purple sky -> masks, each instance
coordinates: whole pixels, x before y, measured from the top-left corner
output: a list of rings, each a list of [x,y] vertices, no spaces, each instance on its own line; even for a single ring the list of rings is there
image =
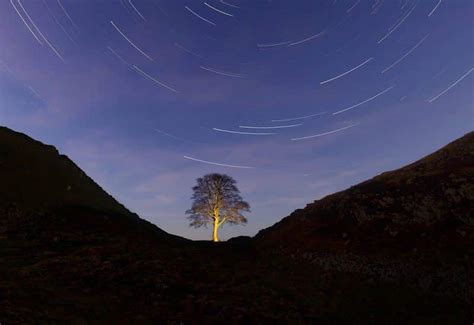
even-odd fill
[[[474,2],[470,0],[302,0],[298,1],[230,0],[223,1],[143,0],[90,1],[68,0],[6,0],[0,2],[0,124],[22,132],[56,147],[71,158],[106,190],[129,208],[168,232],[195,239],[210,239],[210,230],[189,228],[184,212],[190,207],[191,188],[196,178],[210,172],[227,173],[236,179],[244,197],[252,207],[247,226],[226,227],[220,232],[223,239],[238,235],[252,235],[308,203],[390,169],[394,169],[422,157],[474,128],[473,86],[474,50],[473,38]],[[215,163],[254,168],[239,168],[211,165],[188,159],[184,156]],[[234,134],[220,130],[263,134]]]

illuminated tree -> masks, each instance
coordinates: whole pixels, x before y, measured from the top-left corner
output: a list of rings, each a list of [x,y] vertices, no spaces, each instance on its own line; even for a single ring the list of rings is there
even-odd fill
[[[186,211],[187,217],[190,222],[190,226],[197,228],[202,226],[206,226],[211,223],[213,227],[212,240],[218,243],[218,230],[224,223],[233,224],[242,224],[247,223],[247,219],[241,214],[241,211],[250,212],[250,207],[248,203],[243,200],[236,185],[236,181],[231,177],[227,175],[213,173],[215,174],[209,174],[197,179],[197,185],[192,188],[193,192],[192,199],[193,201],[192,208]]]

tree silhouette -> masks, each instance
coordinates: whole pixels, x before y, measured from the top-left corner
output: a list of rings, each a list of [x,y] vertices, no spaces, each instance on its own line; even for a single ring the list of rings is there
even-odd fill
[[[190,222],[190,226],[197,228],[203,226],[207,227],[210,222],[213,226],[212,240],[215,242],[219,241],[218,236],[218,230],[224,223],[235,224],[242,224],[247,223],[247,219],[241,214],[241,211],[250,212],[250,207],[248,203],[243,200],[236,185],[236,181],[228,175],[215,173],[209,174],[197,179],[197,185],[192,188],[193,192],[192,199],[193,201],[192,208],[186,211],[187,217]]]

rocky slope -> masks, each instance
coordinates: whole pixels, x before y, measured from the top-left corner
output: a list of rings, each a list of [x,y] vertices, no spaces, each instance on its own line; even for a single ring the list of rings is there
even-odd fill
[[[379,239],[402,236],[406,231],[427,235],[428,232],[436,236],[447,234],[454,229],[462,238],[474,225],[474,131],[434,153],[414,163],[394,171],[387,172],[341,192],[331,195],[307,205],[304,209],[297,210],[271,227],[260,231],[256,238],[264,242],[273,242],[285,245],[309,245],[313,240],[328,239],[361,242],[365,236],[374,236]],[[407,241],[397,239],[401,246]]]

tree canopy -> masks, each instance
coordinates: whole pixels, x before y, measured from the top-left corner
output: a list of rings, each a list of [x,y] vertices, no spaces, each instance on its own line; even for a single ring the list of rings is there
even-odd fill
[[[197,185],[192,188],[193,192],[192,198],[193,202],[191,209],[186,211],[187,217],[190,222],[190,226],[197,228],[211,224],[213,225],[213,230],[212,241],[219,241],[218,236],[218,230],[224,223],[233,224],[244,224],[248,222],[242,212],[250,212],[250,205],[242,199],[240,192],[236,185],[236,181],[228,175],[214,173],[209,174],[197,179]]]

